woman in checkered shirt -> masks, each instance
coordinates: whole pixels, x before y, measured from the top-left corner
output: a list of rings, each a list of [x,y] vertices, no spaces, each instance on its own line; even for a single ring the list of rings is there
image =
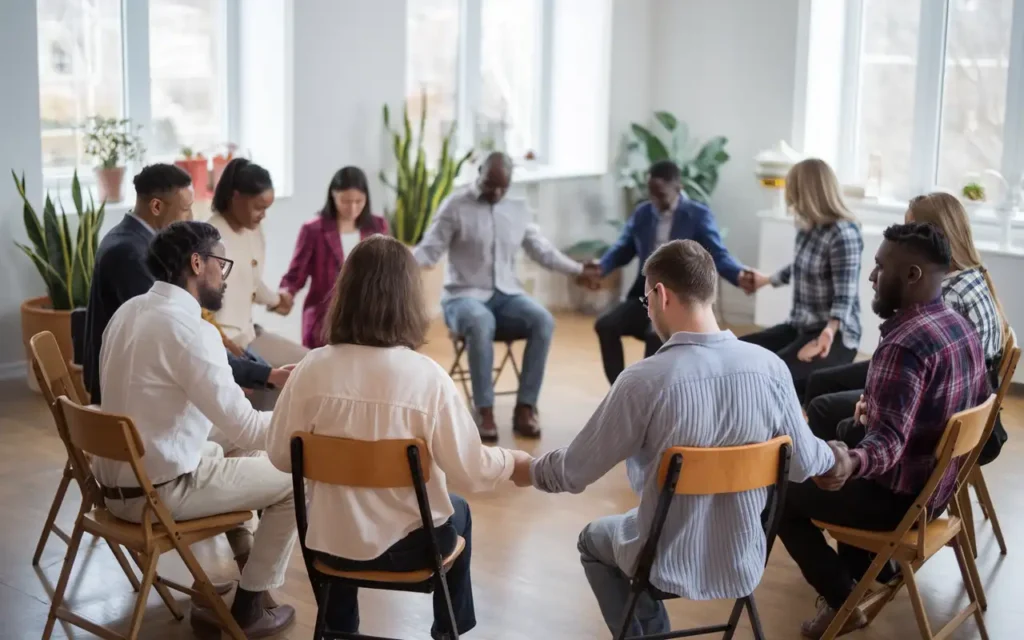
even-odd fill
[[[793,285],[793,303],[787,322],[741,338],[773,351],[785,361],[791,372],[798,395],[802,400],[809,376],[818,369],[850,363],[855,357],[861,335],[859,293],[859,282],[863,245],[860,228],[842,201],[838,180],[828,164],[819,159],[807,159],[793,166],[786,177],[786,201],[798,225],[793,262],[769,277],[754,270],[745,271],[740,277],[740,284],[750,293],[768,284],[778,287],[788,284]]]

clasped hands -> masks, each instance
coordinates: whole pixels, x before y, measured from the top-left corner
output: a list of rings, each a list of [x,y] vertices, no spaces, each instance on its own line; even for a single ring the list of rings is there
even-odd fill
[[[583,272],[575,278],[577,284],[591,290],[597,290],[601,288],[601,268],[599,262],[595,260],[592,260],[583,264]]]
[[[294,303],[294,298],[292,294],[283,290],[279,292],[279,302],[274,306],[268,306],[268,310],[283,316],[287,316],[290,312]]]
[[[508,450],[512,456],[514,461],[514,468],[511,478],[512,482],[518,487],[527,487],[532,486],[532,481],[530,469],[534,458],[530,453],[519,450]]]

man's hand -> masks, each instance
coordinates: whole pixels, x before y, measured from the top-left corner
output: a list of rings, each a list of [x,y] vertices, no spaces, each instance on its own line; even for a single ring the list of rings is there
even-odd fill
[[[524,451],[516,450],[509,450],[514,460],[514,468],[511,479],[517,487],[527,487],[532,486],[532,480],[530,470],[531,464],[534,459],[532,455]]]
[[[746,293],[750,295],[770,283],[769,277],[754,269],[747,268],[740,272],[738,280],[738,286]]]
[[[797,355],[798,359],[803,362],[809,362],[817,358],[827,358],[834,340],[835,332],[831,327],[826,326],[815,340],[810,341],[801,348]]]
[[[854,420],[855,424],[863,425],[867,425],[866,408],[866,403],[864,395],[862,394],[857,402],[855,406]]]
[[[828,441],[828,445],[834,454],[835,463],[831,470],[823,475],[812,479],[819,488],[828,491],[837,491],[843,487],[855,470],[856,464],[855,459],[851,456],[845,443],[838,441]]]
[[[290,375],[291,371],[294,369],[295,365],[288,365],[284,367],[272,369],[268,377],[267,383],[276,388],[283,388]]]
[[[287,316],[290,312],[293,306],[294,300],[293,295],[286,291],[279,291],[279,301],[277,305],[269,309],[271,311],[283,316]]]
[[[582,273],[577,277],[576,281],[578,285],[594,290],[600,289],[601,285],[601,268],[599,264],[596,260],[592,260],[584,264]]]

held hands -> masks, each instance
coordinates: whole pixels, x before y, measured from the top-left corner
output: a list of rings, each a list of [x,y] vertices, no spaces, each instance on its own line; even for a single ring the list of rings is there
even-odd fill
[[[518,487],[528,487],[532,486],[532,482],[530,470],[531,464],[534,459],[532,455],[524,451],[514,450],[508,450],[514,459],[514,469],[511,478],[512,482]]]
[[[595,259],[583,264],[583,273],[576,277],[576,283],[580,286],[593,290],[597,290],[601,288],[601,269],[599,264]]]
[[[268,377],[267,383],[276,388],[283,388],[283,387],[296,365],[292,364],[279,368],[272,369]]]
[[[826,326],[822,331],[817,338],[809,342],[802,347],[797,355],[798,360],[805,362],[809,362],[817,358],[827,358],[834,340],[835,332],[831,327]]]
[[[751,295],[761,288],[771,283],[769,277],[754,269],[746,268],[740,272],[738,280],[738,285],[746,294]]]
[[[855,471],[856,464],[855,460],[850,454],[846,444],[840,441],[829,441],[827,444],[834,454],[835,463],[831,470],[822,476],[814,477],[813,480],[818,487],[827,491],[839,491]]]
[[[279,291],[279,301],[277,305],[273,307],[268,307],[268,310],[283,316],[287,316],[290,312],[293,306],[294,300],[292,294],[286,291]]]

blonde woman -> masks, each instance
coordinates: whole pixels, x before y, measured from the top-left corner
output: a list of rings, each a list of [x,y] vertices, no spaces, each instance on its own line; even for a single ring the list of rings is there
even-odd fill
[[[942,295],[944,302],[968,320],[979,334],[993,386],[997,386],[996,371],[1009,327],[994,288],[974,243],[969,218],[960,201],[950,193],[937,192],[912,198],[905,216],[905,222],[930,223],[939,228],[949,240],[952,256],[950,271],[943,280]],[[806,395],[807,413],[813,431],[820,437],[831,437],[840,420],[852,417],[866,379],[868,362],[819,371],[808,382]],[[983,449],[979,462],[984,465],[995,459],[1008,436],[998,420],[995,430]],[[858,431],[850,439],[857,440]]]
[[[815,370],[851,362],[855,357],[861,336],[859,295],[858,291],[863,243],[860,228],[842,201],[837,178],[827,163],[819,159],[807,159],[793,166],[787,175],[785,197],[798,225],[793,262],[769,277],[755,270],[747,270],[741,276],[741,284],[749,293],[769,284],[775,287],[793,284],[793,303],[788,321],[740,339],[770,349],[781,357],[790,369],[798,396],[803,399],[807,379]]]

